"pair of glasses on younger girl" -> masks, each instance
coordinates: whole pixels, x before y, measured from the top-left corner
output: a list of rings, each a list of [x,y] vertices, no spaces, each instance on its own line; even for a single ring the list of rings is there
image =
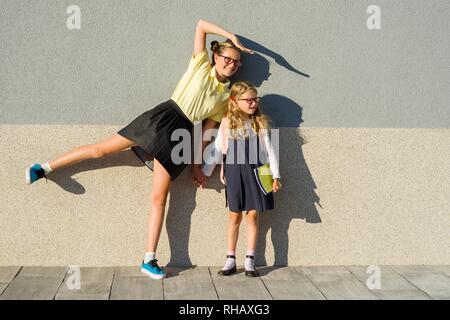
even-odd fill
[[[261,98],[259,97],[249,98],[237,99],[234,97],[230,97],[231,100],[236,102],[237,101],[246,101],[248,105],[251,105],[254,101],[257,105],[259,103]]]

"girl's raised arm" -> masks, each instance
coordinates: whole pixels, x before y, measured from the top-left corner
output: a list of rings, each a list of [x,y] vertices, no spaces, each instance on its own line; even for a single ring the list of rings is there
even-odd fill
[[[245,52],[253,54],[253,52],[242,45],[238,39],[236,35],[212,23],[205,20],[200,19],[197,23],[195,34],[194,43],[194,56],[200,54],[206,47],[206,34],[215,34],[231,40],[236,47]]]

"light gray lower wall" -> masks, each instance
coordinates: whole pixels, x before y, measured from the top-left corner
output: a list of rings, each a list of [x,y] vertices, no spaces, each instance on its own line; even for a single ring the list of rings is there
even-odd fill
[[[403,129],[283,128],[280,132],[280,164],[284,187],[275,197],[276,210],[261,213],[261,230],[257,253],[258,263],[299,265],[386,264],[450,264],[448,237],[450,228],[448,192],[450,188],[450,133],[448,129]],[[1,125],[0,140],[2,148],[2,165],[0,169],[1,206],[0,211],[0,265],[79,265],[83,266],[138,265],[145,250],[146,218],[149,212],[152,172],[140,162],[130,150],[98,160],[90,160],[51,174],[48,182],[41,180],[30,186],[24,184],[24,168],[36,161],[45,161],[79,145],[92,143],[114,133],[118,126],[19,125]],[[173,184],[169,198],[167,218],[157,253],[161,263],[177,265],[222,265],[226,252],[227,211],[224,201],[224,192],[216,171],[205,190],[195,189],[190,183],[187,169]],[[245,220],[243,221],[238,248],[238,262],[243,263],[246,246]]]

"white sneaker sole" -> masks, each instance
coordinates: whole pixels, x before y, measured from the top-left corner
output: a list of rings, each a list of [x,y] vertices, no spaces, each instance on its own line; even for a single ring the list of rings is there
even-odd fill
[[[33,165],[32,165],[26,168],[25,176],[26,182],[29,186],[32,182],[31,181],[30,174],[30,170]]]
[[[153,279],[160,280],[164,278],[166,276],[164,275],[157,275],[153,274],[147,270],[143,268],[141,268],[141,272],[149,276]]]

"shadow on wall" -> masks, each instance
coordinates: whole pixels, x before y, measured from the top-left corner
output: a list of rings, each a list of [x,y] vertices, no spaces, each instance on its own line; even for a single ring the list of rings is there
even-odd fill
[[[240,80],[246,80],[251,82],[257,88],[261,86],[263,82],[268,80],[271,74],[270,71],[270,63],[262,54],[274,59],[275,62],[289,71],[308,78],[311,76],[302,72],[293,67],[284,57],[260,44],[243,36],[238,35],[239,39],[243,45],[256,52],[252,55],[246,53],[242,58],[243,64],[235,75],[231,79],[231,84]]]
[[[267,265],[265,252],[267,247],[266,241],[269,230],[274,250],[274,266],[288,266],[289,248],[289,225],[293,219],[303,219],[307,223],[322,223],[315,202],[320,206],[320,200],[315,191],[317,187],[303,155],[302,147],[306,142],[299,128],[303,121],[302,116],[302,107],[290,99],[280,95],[270,94],[262,97],[261,102],[262,111],[271,118],[271,127],[279,130],[279,162],[281,179],[283,186],[281,190],[274,195],[275,209],[260,214],[260,235],[258,240],[256,261],[256,265]],[[286,128],[298,128],[295,130]]]
[[[288,265],[289,240],[288,233],[291,220],[296,218],[303,219],[308,223],[320,223],[321,219],[315,205],[320,200],[315,191],[316,186],[303,155],[302,146],[306,143],[303,137],[293,130],[281,130],[280,135],[280,147],[279,151],[280,159],[280,173],[283,184],[282,190],[274,195],[275,209],[260,214],[260,234],[257,247],[257,255],[255,263],[259,265],[268,265],[265,256],[267,233],[271,230],[271,239],[273,244],[275,260],[274,265],[279,266]],[[232,78],[232,82],[240,80],[247,80],[253,83],[256,87],[260,87],[264,81],[268,80],[271,74],[269,61],[263,55],[273,58],[275,62],[289,71],[308,78],[311,76],[298,70],[279,54],[245,37],[238,35],[243,45],[255,51],[254,55],[246,55],[243,59],[243,65],[237,74]],[[261,104],[262,111],[271,118],[271,128],[299,128],[302,122],[302,107],[287,97],[275,94],[269,94],[262,97]]]
[[[317,187],[303,155],[302,147],[306,142],[297,130],[280,129],[279,163],[281,179],[283,186],[281,190],[274,195],[274,199],[275,205],[274,209],[260,214],[260,233],[257,246],[256,265],[267,265],[265,254],[267,246],[266,241],[269,230],[274,250],[274,266],[283,266],[288,265],[289,249],[290,244],[288,235],[290,223],[294,219],[303,219],[307,223],[321,223],[321,218],[314,203],[317,203],[320,207],[320,200],[315,191]],[[273,108],[281,108],[293,117],[288,120],[278,119],[275,116],[273,123],[285,123],[292,127],[297,113],[300,107],[287,98],[275,97],[276,105],[271,105],[272,107],[265,106],[273,110]],[[274,124],[273,128],[278,128]]]
[[[51,180],[64,190],[74,194],[84,194],[86,190],[73,176],[81,172],[85,172],[95,170],[120,166],[121,167],[142,167],[143,165],[141,161],[137,158],[131,150],[125,150],[127,151],[120,152],[101,159],[90,159],[54,172],[48,176],[48,180]]]
[[[280,130],[280,171],[283,187],[275,196],[275,209],[261,213],[260,224],[260,234],[257,249],[256,265],[267,265],[265,257],[267,235],[271,230],[271,240],[273,244],[275,257],[274,266],[288,265],[289,242],[288,231],[292,219],[303,219],[308,223],[320,223],[321,219],[314,203],[319,203],[319,198],[315,192],[316,187],[310,171],[303,156],[302,147],[305,142],[303,137],[295,130]],[[189,167],[172,183],[166,218],[166,230],[168,235],[171,257],[168,266],[192,266],[189,251],[189,240],[192,215],[196,207],[196,196],[197,188],[190,183]],[[153,170],[152,158],[140,148],[135,148],[101,159],[88,160],[52,174],[48,177],[66,191],[76,194],[86,193],[84,187],[71,177],[80,172],[118,166],[142,167],[142,163],[135,155],[139,157],[149,168]],[[287,97],[275,94],[270,94],[262,97],[261,108],[271,119],[272,128],[299,128],[302,122],[302,107]],[[258,87],[270,77],[269,62],[262,55],[256,54],[246,57],[244,66],[234,78],[248,80]],[[309,78],[309,76],[293,68],[283,57],[260,45],[244,37],[239,36],[243,44],[248,47],[274,58],[276,62],[283,66],[288,70]],[[208,181],[207,187],[219,191],[224,188],[219,179],[218,169]],[[225,199],[221,199],[225,205]]]

